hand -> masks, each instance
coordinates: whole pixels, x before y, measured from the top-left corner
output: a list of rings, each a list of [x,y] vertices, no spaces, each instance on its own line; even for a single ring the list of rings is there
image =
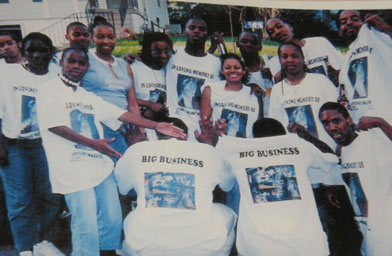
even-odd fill
[[[377,15],[371,14],[366,14],[364,18],[364,22],[368,24],[372,27],[374,27],[382,32],[391,33],[392,29],[392,27],[387,24],[384,20]]]
[[[128,63],[131,64],[136,60],[140,60],[139,56],[129,53],[131,54],[128,54],[124,56],[124,60]]]
[[[212,34],[211,39],[211,45],[216,47],[214,48],[216,48],[219,43],[224,43],[223,37],[224,33],[222,32],[216,31]]]
[[[163,122],[159,122],[156,127],[156,131],[160,133],[171,137],[185,139],[187,138],[187,134],[185,134],[183,130],[177,127],[170,123]]]
[[[215,122],[214,130],[214,134],[218,135],[216,136],[221,136],[227,132],[227,124],[225,120],[226,119],[220,119]]]
[[[251,83],[247,85],[251,87],[251,94],[255,94],[257,97],[261,98],[265,97],[266,93],[265,91],[256,84],[255,83]]]
[[[8,156],[8,152],[4,144],[2,143],[0,143],[0,166],[4,168],[5,167],[7,167],[9,163]]]
[[[328,191],[327,196],[329,203],[338,209],[341,207],[341,203],[340,202],[335,194],[336,193],[329,192]]]
[[[275,74],[274,78],[274,82],[277,83],[283,80],[285,78],[282,76],[282,72],[280,71],[276,74]]]
[[[271,72],[270,68],[268,68],[264,67],[260,69],[260,73],[261,72],[263,77],[271,80],[273,79],[273,76]]]
[[[122,156],[119,152],[113,149],[109,144],[110,143],[116,140],[114,139],[116,138],[112,138],[110,139],[100,139],[92,140],[92,141],[89,146],[90,147],[96,150],[101,153],[112,157],[116,157],[118,158]]]
[[[381,118],[377,117],[374,117],[364,116],[360,118],[358,123],[356,127],[357,128],[360,130],[362,130],[366,131],[369,129],[380,127],[382,123],[385,121]]]
[[[289,132],[294,133],[296,133],[299,137],[303,138],[305,135],[309,134],[307,130],[301,125],[295,122],[290,122],[287,128]]]
[[[200,134],[198,130],[195,130],[195,136],[198,141],[204,143],[212,145],[214,140],[214,136],[212,120],[210,118],[206,118],[204,119],[199,121],[199,122],[201,130]]]
[[[165,105],[162,104],[157,102],[152,102],[149,104],[149,108],[155,112],[158,112],[165,109]]]
[[[128,146],[130,146],[138,142],[144,141],[147,140],[147,136],[144,128],[126,124],[125,127],[125,132],[122,132],[123,137],[124,136]]]

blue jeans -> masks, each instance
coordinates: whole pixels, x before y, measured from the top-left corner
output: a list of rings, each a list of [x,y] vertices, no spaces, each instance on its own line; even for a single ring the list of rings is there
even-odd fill
[[[75,192],[69,194],[65,194],[65,199],[68,207],[72,215],[71,220],[72,244],[73,251],[71,256],[98,256],[100,250],[112,250],[121,248],[122,216],[117,188],[112,173],[100,184],[93,188]]]
[[[43,240],[52,240],[55,236],[53,228],[55,218],[59,211],[60,201],[60,195],[52,194],[49,180],[47,163],[45,153],[40,139],[27,140],[25,139],[9,139],[5,138],[4,142],[8,152],[9,165],[1,170],[1,175],[4,187],[6,198],[6,203],[8,211],[8,215],[14,240],[15,246],[18,251],[31,250],[34,244]]]
[[[123,124],[118,130],[114,131],[108,127],[106,125],[102,124],[104,133],[104,139],[116,138],[114,139],[116,140],[108,144],[110,145],[110,146],[121,154],[124,154],[128,147],[125,138],[122,134],[120,130],[125,129],[123,126]],[[119,158],[109,156],[114,162],[115,163],[117,162]]]
[[[230,208],[237,214],[239,213],[239,206],[240,198],[239,185],[236,179],[232,189],[231,190],[227,192],[226,202],[226,206],[227,206]]]

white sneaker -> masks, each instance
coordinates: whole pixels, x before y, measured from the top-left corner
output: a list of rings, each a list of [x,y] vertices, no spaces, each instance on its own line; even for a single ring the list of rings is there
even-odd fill
[[[33,256],[32,251],[23,251],[19,253],[19,256]]]
[[[53,243],[45,240],[33,246],[33,255],[36,256],[65,256]]]

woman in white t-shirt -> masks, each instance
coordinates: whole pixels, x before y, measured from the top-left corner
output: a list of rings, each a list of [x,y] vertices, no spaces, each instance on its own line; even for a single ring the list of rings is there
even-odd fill
[[[261,117],[262,111],[261,105],[263,100],[251,92],[251,88],[244,85],[250,79],[243,62],[237,54],[225,54],[221,56],[221,77],[225,80],[214,82],[210,82],[202,87],[203,92],[201,102],[201,117],[202,123],[206,122],[211,119],[212,123],[219,121],[219,125],[226,127],[222,132],[229,136],[249,138],[253,137],[252,130],[253,123]],[[207,132],[202,125],[202,134]]]

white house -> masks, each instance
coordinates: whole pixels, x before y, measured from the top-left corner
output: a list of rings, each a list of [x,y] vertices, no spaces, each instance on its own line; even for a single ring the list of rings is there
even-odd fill
[[[41,32],[48,35],[53,41],[56,46],[64,43],[65,28],[70,23],[74,21],[79,21],[87,25],[95,15],[100,15],[105,17],[110,22],[114,24],[118,35],[122,26],[127,27],[136,33],[141,33],[144,29],[156,30],[163,30],[169,23],[166,0],[0,0],[0,31],[5,30],[13,30],[20,31],[22,37],[31,32]]]

